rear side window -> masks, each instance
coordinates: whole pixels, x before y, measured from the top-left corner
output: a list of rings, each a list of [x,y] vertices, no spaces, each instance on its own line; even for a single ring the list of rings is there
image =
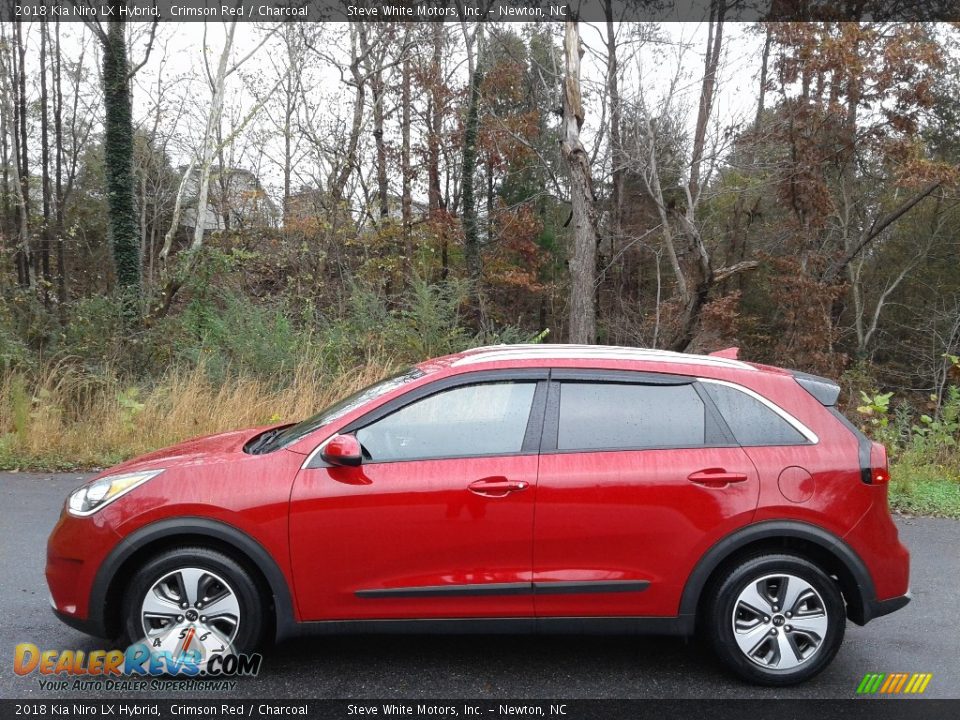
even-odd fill
[[[420,459],[516,454],[521,451],[536,386],[535,382],[506,382],[463,386],[443,391],[414,402],[360,430],[356,434],[370,462],[389,462]]]
[[[558,450],[640,449],[670,447],[699,447],[705,444],[706,427],[705,406],[692,385],[645,385],[618,383],[563,382],[560,387]]]
[[[716,405],[738,443],[744,446],[769,446],[805,444],[807,441],[804,435],[783,418],[763,403],[746,393],[731,387],[710,382],[703,382],[702,386]]]

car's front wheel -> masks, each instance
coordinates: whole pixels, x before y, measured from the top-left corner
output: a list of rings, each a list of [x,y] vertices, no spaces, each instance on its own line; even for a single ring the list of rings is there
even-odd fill
[[[189,547],[161,553],[149,560],[131,578],[124,597],[123,608],[126,635],[129,641],[145,640],[154,651],[168,651],[174,658],[191,650],[206,659],[211,653],[248,652],[259,644],[263,631],[263,605],[257,585],[246,570],[226,554],[202,547]]]
[[[783,553],[751,557],[730,570],[717,584],[708,613],[709,634],[716,653],[727,666],[745,680],[768,685],[789,685],[809,679],[824,669],[836,654],[843,640],[846,619],[844,602],[836,582],[814,564],[803,558]]]

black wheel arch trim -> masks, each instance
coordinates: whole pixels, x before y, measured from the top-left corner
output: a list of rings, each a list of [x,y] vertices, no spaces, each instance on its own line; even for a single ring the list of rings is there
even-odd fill
[[[180,535],[205,536],[230,546],[245,556],[264,577],[272,595],[277,640],[297,634],[292,598],[285,576],[272,556],[258,541],[239,529],[226,523],[199,517],[177,517],[148,524],[125,537],[114,547],[101,564],[94,579],[90,594],[87,620],[82,623],[84,631],[104,638],[110,635],[109,629],[113,623],[106,615],[110,591],[118,572],[135,553],[155,541]]]
[[[772,539],[793,538],[809,542],[829,553],[843,565],[855,582],[859,598],[845,597],[848,618],[860,626],[878,616],[873,607],[877,603],[873,581],[863,560],[842,539],[818,526],[799,521],[770,520],[758,522],[737,530],[718,541],[703,555],[687,580],[681,598],[679,612],[680,618],[688,618],[692,628],[696,616],[701,596],[713,572],[737,551],[757,541]]]

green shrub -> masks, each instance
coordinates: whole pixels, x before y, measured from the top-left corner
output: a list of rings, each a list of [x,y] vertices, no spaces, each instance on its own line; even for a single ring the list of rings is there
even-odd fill
[[[960,517],[960,392],[958,386],[948,386],[934,414],[917,414],[907,402],[893,403],[893,393],[861,392],[862,403],[857,409],[862,429],[875,439],[886,444],[891,461],[890,506],[904,512]],[[957,366],[958,359],[950,356],[949,361]],[[936,404],[937,396],[929,397],[931,403]]]

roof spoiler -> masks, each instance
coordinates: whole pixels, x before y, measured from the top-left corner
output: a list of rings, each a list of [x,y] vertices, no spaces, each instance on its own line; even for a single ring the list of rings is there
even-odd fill
[[[840,390],[839,384],[827,378],[798,371],[790,371],[798,383],[802,387],[823,405],[827,407],[835,407],[839,398]]]
[[[739,351],[739,347],[734,346],[709,353],[709,356],[722,358],[734,360],[738,360]]]

